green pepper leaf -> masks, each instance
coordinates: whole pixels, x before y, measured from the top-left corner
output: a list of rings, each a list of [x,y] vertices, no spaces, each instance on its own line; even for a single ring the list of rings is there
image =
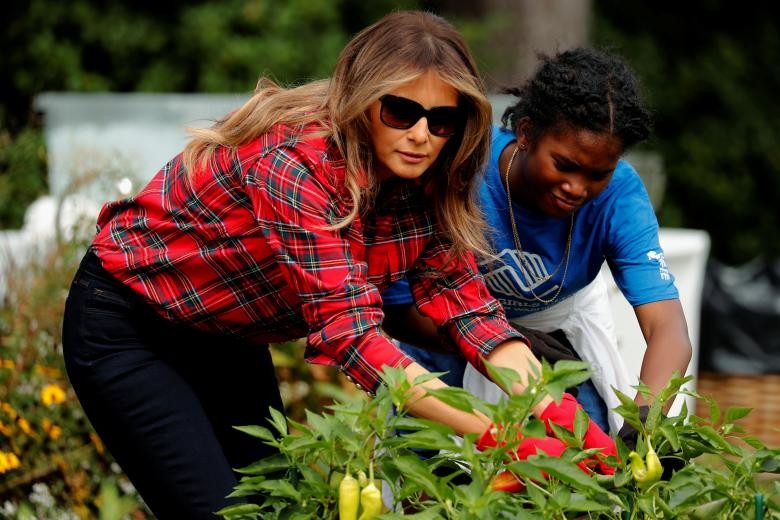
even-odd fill
[[[434,430],[422,430],[404,434],[404,435],[398,438],[400,445],[414,449],[422,449],[454,451],[459,451],[459,444],[455,442],[451,436]]]
[[[679,452],[681,448],[680,440],[677,434],[677,431],[672,424],[662,423],[659,428],[664,438],[668,441],[674,452]]]
[[[434,389],[426,389],[426,394],[432,396],[446,404],[461,411],[472,412],[476,409],[480,408],[479,400],[474,395],[462,388],[456,387],[445,387]]]
[[[287,470],[290,466],[290,460],[284,454],[274,454],[241,468],[236,469],[234,470],[240,473],[250,475],[262,475]]]
[[[302,496],[301,494],[292,483],[286,480],[266,480],[259,485],[264,491],[268,492],[271,496],[288,498],[300,503]]]
[[[269,421],[275,428],[280,434],[285,435],[288,433],[287,425],[287,421],[283,413],[269,406],[269,410],[271,417]]]
[[[236,504],[221,509],[214,514],[230,519],[245,517],[248,515],[257,518],[256,514],[262,513],[262,509],[259,505],[253,504]]]
[[[606,512],[612,510],[612,505],[604,504],[586,498],[582,495],[574,494],[569,502],[567,506],[567,511],[588,513],[589,512]]]
[[[578,441],[582,442],[582,440],[588,428],[590,420],[587,414],[582,407],[578,407],[575,414],[574,425],[574,435]]]
[[[274,436],[269,429],[261,426],[253,425],[249,425],[245,426],[234,426],[233,428],[237,430],[241,431],[247,434],[265,441],[277,441]]]
[[[609,493],[596,482],[583,473],[579,467],[569,461],[557,458],[542,456],[531,456],[528,461],[539,469],[556,478],[579,489],[586,489],[596,493]]]
[[[433,497],[438,497],[439,493],[437,481],[437,477],[431,473],[430,468],[416,455],[410,456],[403,456],[395,458],[392,462],[403,476],[405,480],[413,482],[429,495]]]
[[[434,379],[440,378],[442,376],[447,374],[448,372],[430,372],[424,373],[416,377],[413,381],[413,385],[418,385],[423,384]]]
[[[332,430],[328,421],[321,415],[313,412],[307,409],[306,412],[307,422],[311,429],[321,435],[323,439],[328,440],[332,439]]]
[[[511,389],[514,383],[521,381],[520,375],[514,370],[509,368],[496,366],[486,361],[484,363],[489,378],[498,386],[508,394],[512,394]]]
[[[754,409],[749,407],[729,407],[726,411],[723,418],[723,423],[732,423],[737,420],[741,419],[747,416]]]

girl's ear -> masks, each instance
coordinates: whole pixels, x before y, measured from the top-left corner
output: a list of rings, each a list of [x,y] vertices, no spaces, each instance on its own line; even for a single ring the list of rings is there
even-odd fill
[[[516,139],[518,146],[522,149],[526,149],[530,147],[531,143],[532,127],[532,123],[528,117],[523,117],[517,123],[515,132],[516,134]]]

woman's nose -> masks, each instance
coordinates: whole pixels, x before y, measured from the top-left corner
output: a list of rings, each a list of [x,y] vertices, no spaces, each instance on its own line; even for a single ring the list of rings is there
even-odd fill
[[[408,138],[413,141],[417,143],[424,143],[428,139],[429,135],[427,119],[426,117],[421,117],[413,126],[408,129]]]

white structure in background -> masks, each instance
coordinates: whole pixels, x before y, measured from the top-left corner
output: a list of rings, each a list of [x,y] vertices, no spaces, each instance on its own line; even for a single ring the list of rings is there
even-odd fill
[[[186,144],[186,127],[209,126],[213,121],[239,106],[248,96],[232,95],[107,94],[47,93],[36,98],[36,108],[45,115],[44,131],[49,165],[48,177],[50,193],[34,202],[26,212],[23,229],[0,231],[0,300],[5,296],[8,272],[38,257],[60,237],[70,241],[76,232],[88,237],[94,231],[94,224],[98,211],[105,201],[134,193]]]
[[[693,348],[693,354],[687,373],[695,376],[698,372],[700,311],[705,269],[710,247],[710,236],[703,230],[662,228],[660,232],[660,242],[669,269],[674,274],[681,301],[687,321],[689,334]],[[633,309],[620,292],[605,263],[602,273],[607,281],[610,304],[615,321],[619,350],[630,372],[629,376],[633,385],[637,384],[646,345]],[[678,397],[670,411],[672,415],[678,413],[682,405],[683,399]],[[690,412],[695,411],[695,399],[686,396],[686,405]],[[695,391],[695,381],[685,387]]]
[[[101,201],[116,195],[120,189],[127,194],[136,191],[176,154],[182,149],[187,141],[186,128],[210,126],[214,121],[241,105],[248,97],[239,95],[133,94],[103,94],[47,93],[36,98],[36,106],[45,116],[45,139],[49,160],[49,183],[51,195],[59,198],[72,191],[74,181],[80,184],[78,191]],[[112,191],[105,180],[111,180],[116,189]]]
[[[49,157],[49,182],[51,194],[33,204],[27,214],[25,226],[21,231],[0,232],[0,298],[3,292],[3,268],[10,260],[23,261],[33,255],[36,248],[52,242],[59,219],[60,232],[67,233],[76,223],[85,218],[93,224],[100,206],[107,200],[136,192],[169,160],[182,149],[187,140],[186,127],[206,126],[242,104],[249,95],[167,94],[101,94],[49,93],[37,97],[37,107],[45,116],[45,140]],[[694,353],[689,373],[696,374],[698,361],[699,311],[705,264],[709,251],[709,237],[705,232],[696,230],[661,229],[661,242],[669,267],[675,275],[688,322]],[[611,299],[621,352],[634,379],[638,376],[645,344],[631,308],[619,292],[606,269],[611,286]],[[660,159],[651,155],[632,154],[629,159],[642,174],[652,198],[657,202],[663,189]],[[512,101],[512,96],[496,95],[490,98],[494,108],[494,121],[498,123],[504,110]],[[64,201],[60,218],[56,217],[59,201]]]

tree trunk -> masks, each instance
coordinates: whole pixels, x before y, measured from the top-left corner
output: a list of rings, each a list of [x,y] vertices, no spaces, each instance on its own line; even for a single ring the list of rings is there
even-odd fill
[[[592,9],[592,0],[479,0],[483,5],[483,14],[496,17],[497,30],[491,44],[492,52],[500,54],[501,60],[490,59],[491,69],[483,71],[491,91],[496,91],[503,86],[517,86],[532,75],[536,67],[539,53],[548,54],[555,53],[588,43]]]

